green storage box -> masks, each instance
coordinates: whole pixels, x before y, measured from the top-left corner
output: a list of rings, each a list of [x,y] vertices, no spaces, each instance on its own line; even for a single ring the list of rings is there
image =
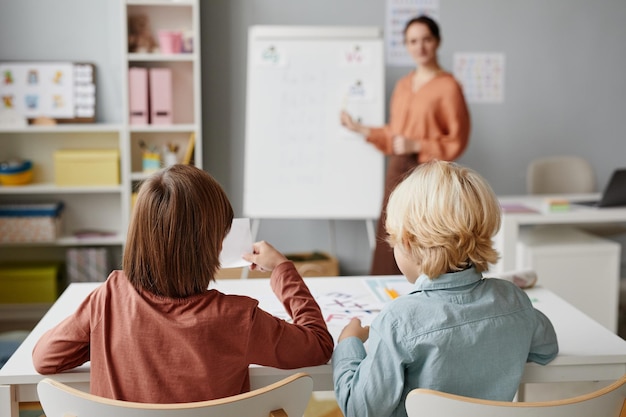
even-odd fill
[[[59,265],[53,263],[30,264],[0,264],[0,303],[46,303],[53,302],[58,298],[59,286],[58,280],[59,274]]]

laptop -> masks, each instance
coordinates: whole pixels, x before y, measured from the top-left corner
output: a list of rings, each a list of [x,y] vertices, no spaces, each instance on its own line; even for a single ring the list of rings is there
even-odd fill
[[[602,195],[600,200],[592,201],[588,201],[572,202],[572,204],[582,205],[594,207],[605,207],[626,206],[626,168],[622,168],[614,171]]]

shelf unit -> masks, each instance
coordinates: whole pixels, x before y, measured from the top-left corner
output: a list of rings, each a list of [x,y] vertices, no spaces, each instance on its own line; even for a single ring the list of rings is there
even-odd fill
[[[193,47],[193,51],[170,54],[165,54],[158,51],[137,53],[128,51],[128,26],[124,25],[125,34],[122,38],[124,43],[121,49],[124,53],[122,58],[123,70],[127,75],[131,67],[152,68],[169,68],[172,73],[172,97],[173,123],[169,125],[157,125],[149,124],[143,125],[129,124],[129,89],[128,76],[123,77],[124,116],[128,147],[125,153],[130,156],[124,177],[128,179],[127,187],[134,190],[141,181],[148,176],[142,171],[142,151],[140,141],[161,150],[166,144],[173,144],[178,146],[177,160],[181,163],[191,135],[195,135],[195,144],[193,164],[202,168],[201,84],[200,61],[199,0],[122,0],[122,21],[127,22],[130,15],[147,15],[152,35],[158,44],[158,33],[162,30],[176,30],[191,33]]]
[[[38,261],[63,262],[68,248],[77,247],[107,247],[113,268],[120,264],[127,219],[124,209],[129,201],[129,193],[122,184],[115,186],[81,187],[55,186],[53,154],[58,149],[86,148],[95,149],[107,148],[124,149],[124,127],[120,124],[93,124],[61,124],[54,126],[29,126],[17,128],[0,127],[0,159],[27,158],[33,161],[34,167],[33,183],[22,186],[0,186],[0,203],[31,203],[63,201],[62,228],[60,236],[52,242],[16,243],[0,243],[0,262],[29,262]],[[0,304],[0,331],[31,327],[45,314],[48,304]],[[74,233],[86,229],[99,229],[114,233],[110,236],[83,238],[76,237]]]
[[[147,177],[142,168],[142,152],[140,140],[160,148],[169,143],[178,145],[178,161],[182,161],[191,134],[195,135],[193,164],[202,168],[202,151],[199,0],[119,0],[118,26],[122,32],[121,59],[121,72],[118,77],[107,77],[106,80],[122,80],[118,85],[101,85],[100,88],[119,90],[119,101],[108,104],[121,108],[121,123],[61,124],[50,126],[0,127],[0,160],[15,158],[32,159],[34,166],[34,178],[31,184],[23,186],[0,186],[0,203],[41,202],[64,201],[63,229],[60,237],[51,242],[23,243],[0,243],[0,261],[63,261],[68,247],[108,247],[114,267],[119,268],[131,212],[132,196],[139,183]],[[129,120],[129,98],[128,69],[134,66],[147,68],[160,67],[170,68],[172,72],[173,125],[130,125]],[[120,150],[120,186],[60,187],[55,185],[53,154],[57,149],[87,149],[115,148]],[[184,30],[191,34],[193,41],[193,51],[189,53],[169,54],[155,53],[128,53],[128,15],[143,14],[148,16],[153,37],[158,41],[158,30]],[[47,309],[47,304],[0,304],[0,331],[10,328],[18,322],[29,322],[34,325]],[[75,232],[86,229],[112,231],[112,236],[77,238]]]
[[[122,245],[127,219],[123,209],[129,200],[124,185],[110,186],[85,187],[57,186],[54,182],[54,170],[53,153],[59,149],[87,148],[92,149],[112,148],[124,149],[123,127],[118,124],[91,124],[71,125],[61,124],[47,127],[30,126],[19,128],[0,128],[0,148],[4,149],[2,157],[7,159],[21,157],[32,159],[34,166],[33,183],[22,186],[0,186],[0,203],[10,203],[63,201],[65,205],[63,212],[63,228],[60,237],[54,242],[23,244],[4,243],[0,245],[3,249],[0,255],[0,261],[13,260],[13,256],[7,256],[8,248],[19,247],[22,251],[29,246],[62,246],[103,244],[108,245]],[[106,230],[115,234],[114,238],[82,240],[74,237],[74,233],[84,229],[97,229]]]

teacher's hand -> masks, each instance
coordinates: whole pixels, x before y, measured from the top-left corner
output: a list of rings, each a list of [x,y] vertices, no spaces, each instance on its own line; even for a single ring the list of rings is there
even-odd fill
[[[359,124],[353,120],[353,118],[345,111],[341,111],[340,118],[341,124],[348,129],[352,131],[358,132],[359,128]]]
[[[348,129],[352,131],[360,134],[366,137],[370,135],[370,130],[368,127],[364,126],[353,119],[350,114],[345,111],[341,111],[340,116],[340,120],[342,125]]]
[[[392,149],[394,154],[399,155],[418,153],[421,148],[419,141],[411,140],[399,135],[393,137]]]

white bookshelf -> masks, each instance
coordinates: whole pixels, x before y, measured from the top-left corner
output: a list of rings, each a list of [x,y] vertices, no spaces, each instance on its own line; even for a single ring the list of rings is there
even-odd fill
[[[115,99],[104,104],[121,110],[121,121],[114,123],[103,122],[93,123],[59,124],[50,126],[0,127],[0,160],[19,158],[32,160],[35,168],[33,182],[23,186],[0,186],[0,203],[50,202],[63,201],[63,227],[59,238],[49,242],[17,243],[0,243],[0,262],[27,262],[46,261],[63,262],[68,247],[108,247],[113,269],[120,266],[131,210],[132,195],[138,184],[147,177],[142,168],[142,151],[139,145],[139,140],[156,145],[159,149],[168,142],[179,146],[179,160],[182,161],[191,135],[195,135],[194,165],[202,167],[202,152],[200,46],[199,0],[118,0],[119,12],[112,18],[120,20],[111,27],[120,27],[122,44],[112,45],[120,51],[121,66],[114,66],[116,73],[98,77],[98,88],[116,92]],[[128,70],[131,66],[171,68],[173,77],[173,125],[129,125],[129,98]],[[59,186],[55,185],[54,152],[60,149],[114,149],[120,150],[120,184],[109,186]],[[174,54],[152,53],[128,53],[127,20],[129,14],[147,14],[153,35],[158,44],[158,30],[186,30],[193,37],[193,52]],[[12,317],[34,320],[42,316],[46,309],[45,305],[0,304],[0,312],[11,311]],[[109,233],[102,236],[78,237],[76,233],[84,230],[101,230]],[[101,115],[117,113],[108,107],[97,112]],[[72,60],[71,51],[67,51],[64,60]],[[75,61],[89,61],[89,57],[81,56]],[[29,60],[39,60],[38,55]]]
[[[59,186],[55,184],[54,152],[61,149],[124,149],[124,128],[118,124],[84,124],[68,125],[60,124],[53,126],[29,126],[21,128],[0,128],[0,148],[4,150],[2,157],[7,159],[20,158],[32,160],[34,166],[33,183],[21,186],[0,186],[0,203],[31,203],[63,201],[64,207],[62,212],[63,222],[62,236],[70,236],[82,229],[97,229],[106,230],[118,236],[124,235],[127,219],[125,207],[128,191],[124,184],[123,177],[120,185],[94,186]],[[3,250],[0,254],[0,261],[12,260]],[[54,241],[48,244],[54,247],[58,243]],[[39,246],[46,245],[38,242],[33,244]],[[27,249],[29,245],[22,245],[22,249]]]
[[[150,1],[130,0],[122,0],[122,20],[127,23],[129,15],[147,15],[152,35],[158,44],[158,31],[163,30],[178,30],[192,33],[193,51],[173,54],[165,54],[157,50],[150,52],[129,52],[127,42],[128,36],[126,23],[123,27],[125,31],[121,49],[123,53],[122,60],[124,73],[128,75],[128,70],[132,67],[152,68],[159,67],[168,68],[172,71],[173,93],[173,123],[169,125],[138,125],[129,123],[129,88],[127,75],[123,76],[122,95],[125,99],[123,111],[127,137],[127,149],[125,153],[128,157],[126,177],[129,182],[125,185],[132,190],[147,176],[142,169],[142,150],[139,145],[140,141],[160,149],[167,143],[178,145],[177,158],[182,162],[191,134],[195,135],[195,147],[193,163],[202,168],[201,86],[200,49],[200,14],[198,0],[154,0]]]

